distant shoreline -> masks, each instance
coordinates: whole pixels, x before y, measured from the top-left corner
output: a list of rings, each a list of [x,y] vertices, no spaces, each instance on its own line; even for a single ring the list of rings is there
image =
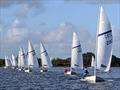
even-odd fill
[[[53,58],[52,61],[53,67],[70,67],[71,58],[69,57],[65,59],[57,58]],[[89,67],[91,66],[92,55],[93,56],[95,57],[94,53],[88,52],[86,53],[84,53],[83,56],[83,60],[84,66]],[[112,58],[111,67],[120,67],[120,58],[116,57],[117,56],[112,55]],[[4,59],[0,59],[0,67],[6,66],[5,65],[5,60]],[[39,65],[41,66],[41,60],[42,59],[38,58]],[[17,58],[16,59],[17,61]]]

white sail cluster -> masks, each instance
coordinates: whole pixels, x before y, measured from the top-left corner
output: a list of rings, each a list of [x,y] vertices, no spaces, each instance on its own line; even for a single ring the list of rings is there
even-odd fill
[[[12,53],[12,57],[10,59],[7,57],[5,57],[5,67],[18,67],[19,70],[25,70],[25,72],[30,72],[30,70],[38,70],[39,69],[39,65],[35,51],[33,46],[31,42],[29,40],[28,43],[28,51],[26,55],[21,47],[18,53],[18,62],[17,62],[15,57]],[[47,51],[44,46],[42,42],[41,41],[40,48],[40,53],[41,59],[42,67],[47,68],[45,69],[52,67],[52,64],[48,55]]]
[[[102,64],[103,65],[106,66],[106,71],[109,71],[111,62],[112,50],[112,39],[113,39],[112,35],[112,31],[110,23],[107,17],[104,12],[103,8],[101,6],[100,11],[99,24],[97,34],[97,57],[96,55],[97,59],[96,57],[97,63],[97,69],[101,69]]]

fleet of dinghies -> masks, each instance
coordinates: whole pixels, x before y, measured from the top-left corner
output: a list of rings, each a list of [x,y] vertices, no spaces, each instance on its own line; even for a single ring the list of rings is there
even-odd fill
[[[92,57],[91,67],[94,67],[94,75],[87,76],[83,79],[80,80],[91,82],[94,83],[97,81],[97,72],[98,70],[102,71],[107,72],[110,70],[111,61],[112,51],[112,41],[113,37],[112,36],[112,32],[111,25],[102,7],[100,7],[100,12],[98,20],[98,26],[96,38],[96,58]],[[52,67],[52,63],[51,63],[49,55],[48,57],[47,49],[46,51],[45,47],[41,41],[40,46],[40,53],[42,66],[40,69],[38,62],[36,54],[32,44],[29,40],[28,43],[28,51],[26,56],[22,48],[20,48],[18,56],[18,63],[17,63],[14,55],[12,55],[12,58],[5,56],[5,68],[10,67],[14,67],[14,68],[18,67],[19,70],[24,70],[26,72],[31,72],[38,70],[42,72],[46,72],[47,71]],[[83,67],[83,63],[82,50],[80,42],[78,35],[74,32],[73,33],[73,38],[71,52],[71,65],[69,71],[68,70],[65,74],[71,75],[74,74],[78,73]],[[105,67],[102,67],[103,66]]]

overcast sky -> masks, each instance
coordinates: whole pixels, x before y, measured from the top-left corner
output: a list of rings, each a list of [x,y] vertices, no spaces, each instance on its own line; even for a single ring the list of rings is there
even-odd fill
[[[40,52],[40,42],[41,40],[44,44],[48,52],[50,57],[57,57],[66,58],[71,56],[72,33],[76,31],[79,36],[80,41],[82,48],[83,53],[90,52],[95,52],[95,39],[97,27],[98,15],[99,11],[99,7],[102,5],[111,23],[113,32],[113,54],[119,57],[120,57],[120,0],[89,0],[0,0],[0,57],[4,58],[5,55],[9,56],[13,53],[17,56],[20,47],[24,48],[25,52],[27,52],[28,41],[29,39],[32,43],[37,53],[37,56],[40,57],[39,50]]]

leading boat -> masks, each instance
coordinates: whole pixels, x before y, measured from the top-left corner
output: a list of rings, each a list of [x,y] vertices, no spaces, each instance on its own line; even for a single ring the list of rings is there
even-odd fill
[[[113,39],[112,35],[112,31],[110,23],[107,17],[104,12],[103,8],[101,6],[100,8],[100,12],[99,21],[97,33],[96,38],[96,57],[94,69],[94,75],[92,76],[88,76],[83,79],[82,80],[90,82],[95,83],[97,82],[97,78],[96,75],[97,77],[96,69],[101,71],[108,72],[110,69],[111,62],[112,52],[112,39]],[[102,67],[103,66],[105,67]]]

